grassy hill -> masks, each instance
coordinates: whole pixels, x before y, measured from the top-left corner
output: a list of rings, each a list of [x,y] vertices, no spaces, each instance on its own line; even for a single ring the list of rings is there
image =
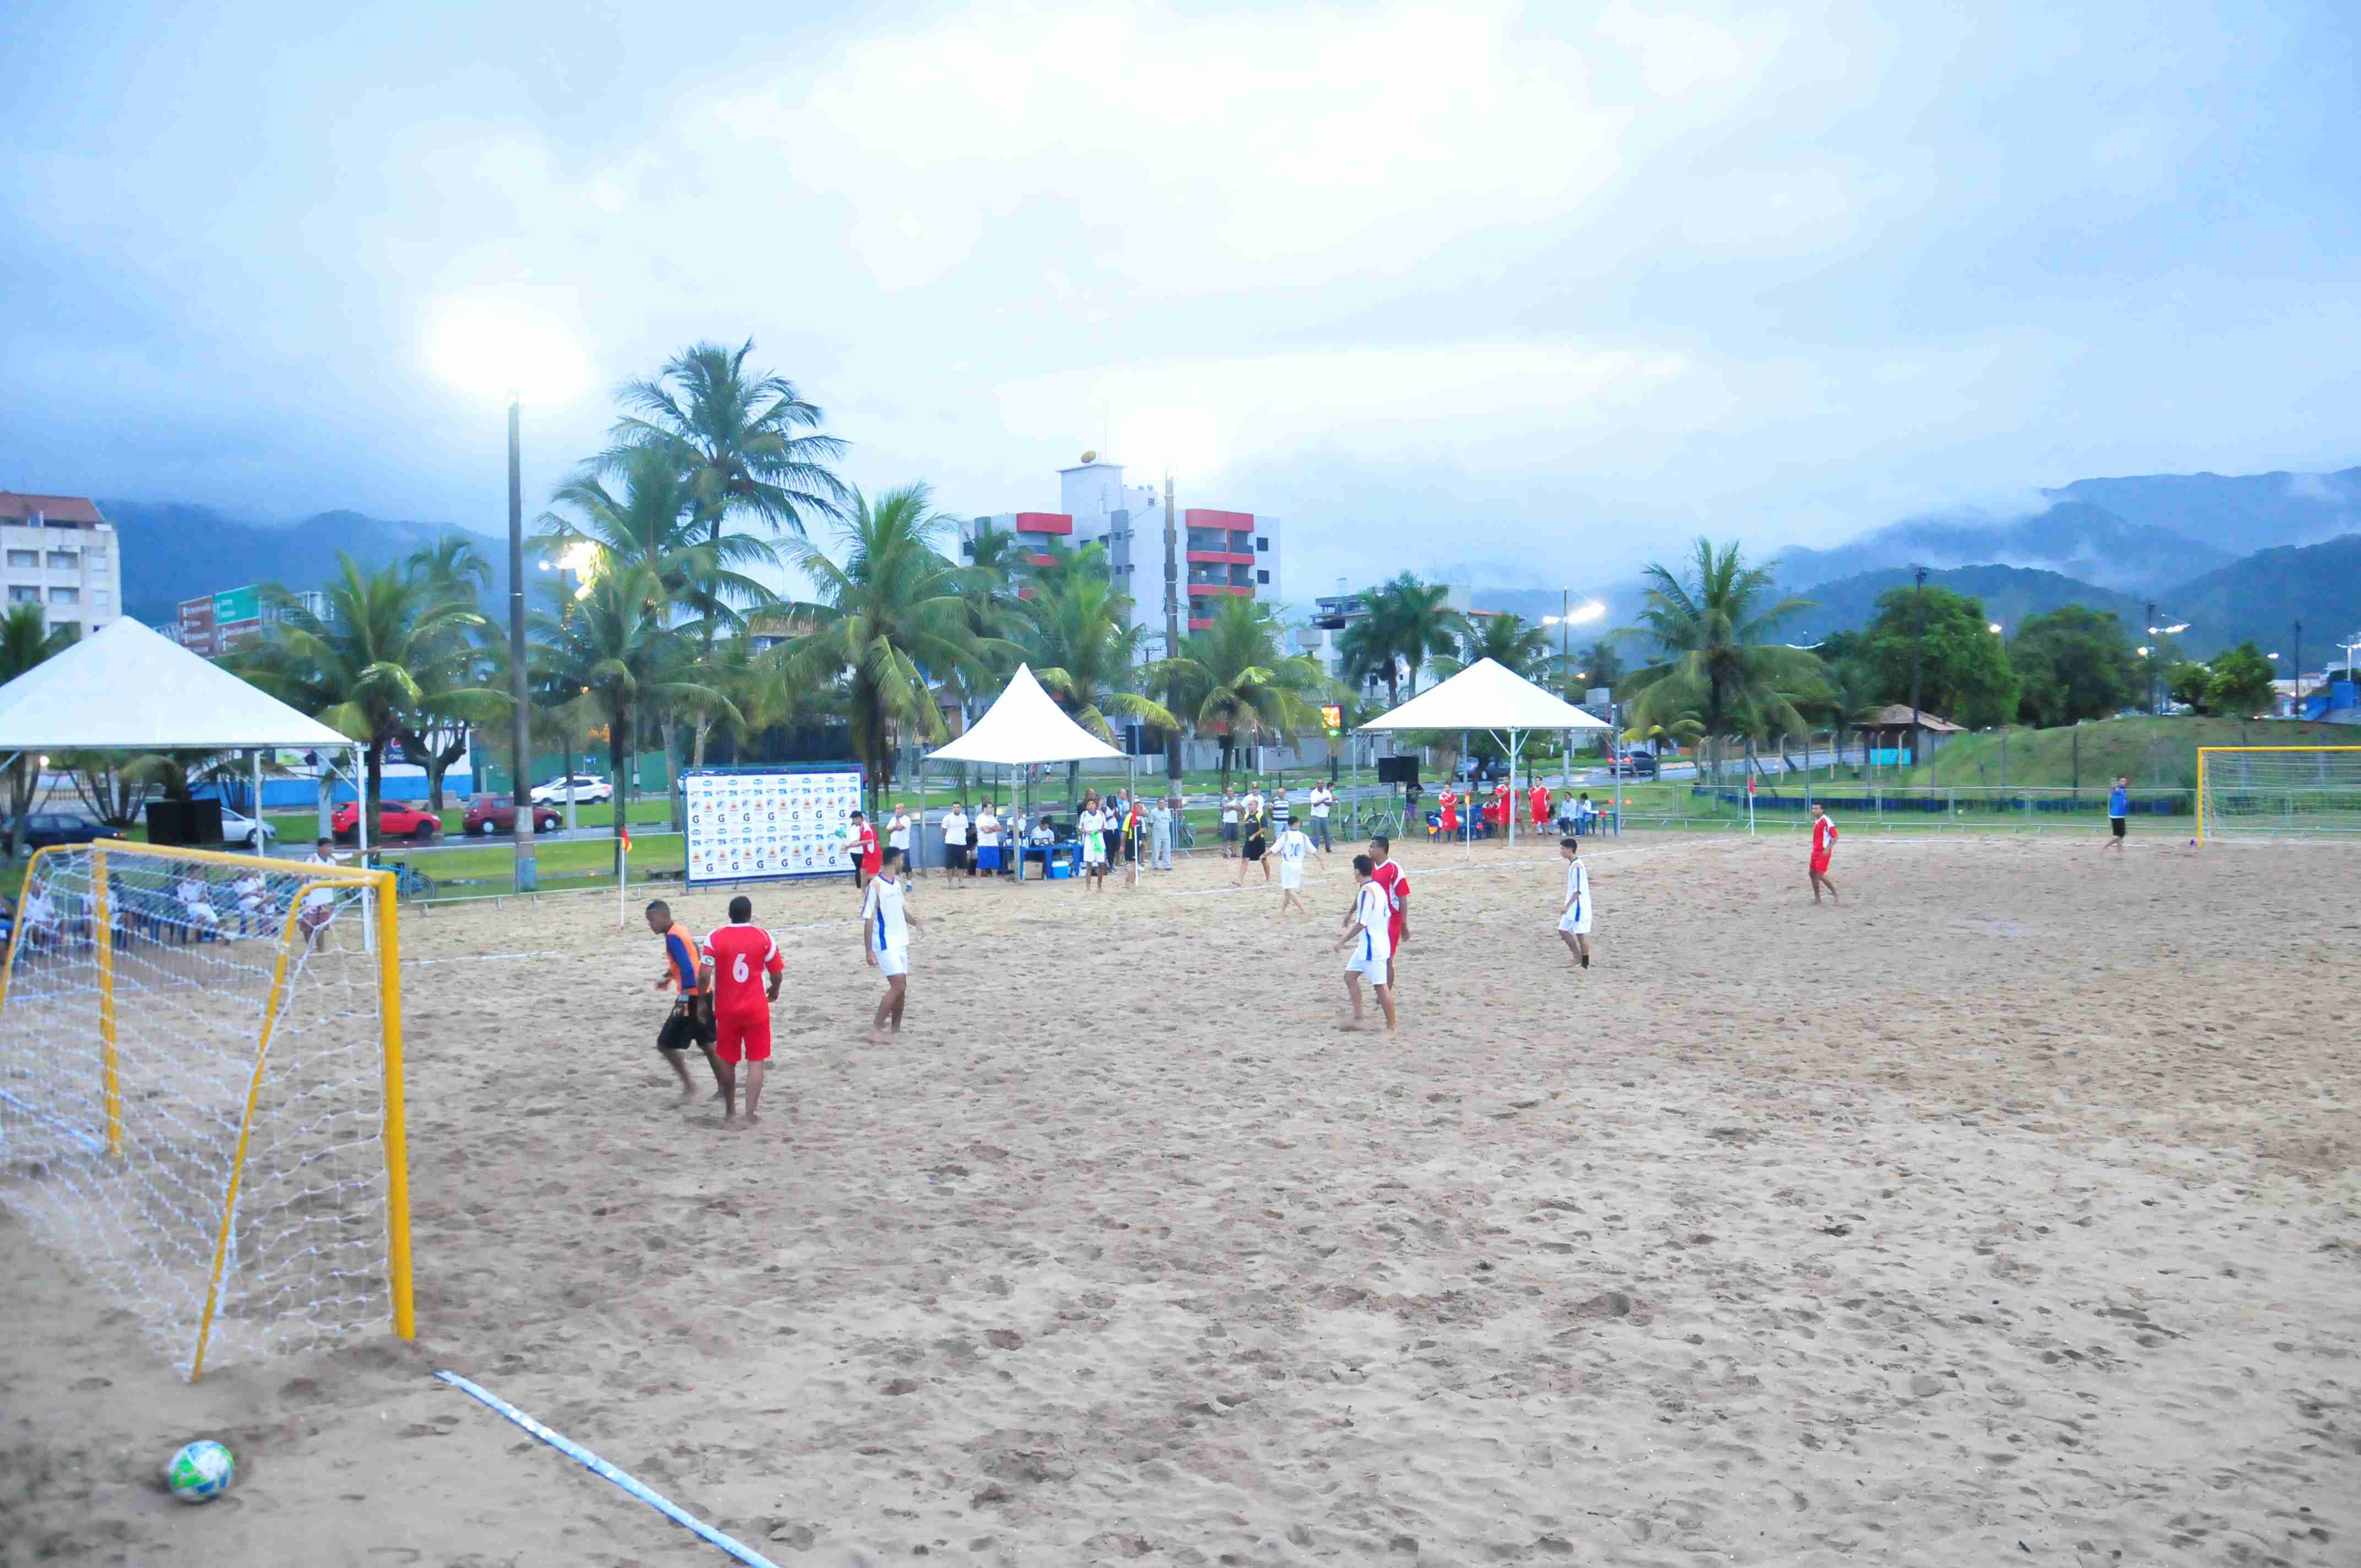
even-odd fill
[[[2258,721],[2188,716],[2124,718],[2039,730],[2018,727],[1960,737],[1895,782],[1956,786],[2067,787],[2103,791],[2113,777],[2123,773],[2139,787],[2194,787],[2198,747],[2231,745],[2290,746],[2361,744],[2361,727],[2283,721]]]

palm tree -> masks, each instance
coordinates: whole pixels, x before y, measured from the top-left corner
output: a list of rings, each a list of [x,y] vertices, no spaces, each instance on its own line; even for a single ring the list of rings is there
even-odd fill
[[[1405,668],[1414,695],[1420,670],[1430,658],[1455,652],[1466,628],[1466,620],[1447,606],[1448,586],[1426,584],[1408,571],[1363,595],[1368,612],[1347,627],[1339,643],[1345,675],[1358,685],[1373,674],[1384,678],[1388,687],[1389,707],[1400,703],[1401,673]]]
[[[456,532],[413,552],[405,562],[404,571],[422,581],[429,594],[479,608],[481,595],[492,579],[492,565],[476,541]],[[405,755],[422,765],[427,773],[430,809],[439,812],[445,807],[445,778],[450,766],[466,755],[471,726],[461,713],[421,709],[398,735]],[[456,651],[472,653],[478,645],[480,629],[455,624],[447,630]]]
[[[614,821],[618,839],[626,831],[631,776],[626,766],[640,724],[650,713],[689,706],[734,718],[739,712],[727,695],[702,677],[694,641],[667,623],[660,609],[667,603],[660,577],[647,565],[631,562],[595,577],[579,595],[560,599],[558,609],[536,614],[538,650],[550,684],[560,696],[577,690],[607,727],[609,766],[617,784]]]
[[[1636,673],[1637,692],[1629,707],[1635,727],[1666,726],[1686,716],[1694,716],[1717,749],[1731,735],[1757,736],[1769,730],[1804,728],[1795,701],[1808,690],[1819,663],[1813,653],[1767,641],[1780,624],[1813,606],[1809,600],[1790,598],[1771,603],[1775,583],[1768,568],[1747,565],[1735,541],[1719,548],[1701,537],[1681,572],[1655,563],[1645,570],[1648,587],[1640,626],[1615,634],[1650,638],[1661,655],[1658,662]]]
[[[1583,685],[1589,688],[1615,688],[1623,674],[1622,657],[1615,639],[1612,635],[1599,638],[1589,647],[1574,654],[1576,669]]]
[[[610,465],[620,479],[620,496],[604,484],[594,463],[558,487],[552,500],[578,515],[544,511],[533,546],[554,555],[587,545],[590,576],[611,572],[627,562],[646,569],[643,584],[657,590],[647,611],[697,638],[708,662],[716,653],[716,637],[744,632],[748,612],[777,605],[777,595],[746,569],[779,565],[779,554],[769,542],[752,533],[711,530],[699,521],[699,502],[692,473],[680,466],[683,452],[676,443],[653,443],[625,450]],[[677,755],[678,714],[667,706],[656,717],[668,767]],[[695,715],[691,757],[700,764],[716,710],[708,707]]]
[[[791,690],[818,688],[847,677],[851,728],[871,788],[881,797],[891,779],[893,726],[899,725],[924,742],[941,739],[947,732],[930,683],[961,675],[980,678],[988,658],[1012,645],[977,633],[968,620],[970,577],[940,551],[953,520],[933,510],[930,488],[917,482],[883,493],[874,502],[853,490],[851,514],[836,530],[847,558],[840,565],[807,539],[790,541],[784,553],[815,586],[816,600],[794,607],[814,628],[778,650],[778,663]]]
[[[72,644],[73,636],[47,624],[44,609],[38,604],[21,604],[11,607],[0,620],[0,684],[17,678]],[[6,851],[12,860],[23,857],[26,825],[37,780],[33,771],[37,764],[34,758],[19,752],[9,766],[11,814]]]
[[[1177,730],[1181,723],[1167,707],[1125,686],[1137,679],[1156,679],[1160,672],[1141,670],[1137,662],[1146,630],[1131,622],[1131,599],[1115,588],[1105,565],[1105,546],[1094,543],[1036,575],[1034,598],[1025,601],[1031,624],[1026,642],[1037,679],[1060,699],[1078,725],[1110,744],[1117,743],[1111,718],[1129,719],[1166,731]],[[1069,763],[1069,796],[1079,788],[1079,762]]]
[[[1468,616],[1457,650],[1439,655],[1434,661],[1438,675],[1447,677],[1488,658],[1523,678],[1540,681],[1556,658],[1546,629],[1511,613]]]
[[[1259,601],[1229,596],[1215,609],[1209,628],[1188,638],[1182,657],[1155,674],[1174,688],[1177,707],[1183,704],[1200,730],[1215,729],[1219,737],[1222,779],[1227,784],[1233,754],[1241,739],[1285,733],[1308,726],[1314,716],[1312,698],[1327,683],[1316,662],[1283,652],[1284,628],[1274,608]]]
[[[379,806],[385,751],[424,713],[452,713],[477,723],[491,723],[509,715],[509,698],[480,685],[482,659],[458,634],[486,624],[469,598],[434,586],[425,576],[398,568],[366,571],[340,552],[338,576],[324,592],[332,614],[324,621],[283,588],[270,584],[265,593],[282,617],[261,645],[238,665],[252,683],[361,743],[365,752],[362,817],[373,831]]]
[[[825,416],[785,377],[747,370],[752,339],[734,350],[715,343],[698,343],[673,356],[654,379],[628,381],[619,394],[628,412],[612,429],[616,444],[599,461],[601,466],[622,465],[631,450],[650,444],[666,449],[689,485],[697,526],[718,543],[728,515],[751,516],[771,532],[807,537],[809,521],[841,517],[848,492],[829,466],[842,457],[846,444],[836,437],[816,433]]]

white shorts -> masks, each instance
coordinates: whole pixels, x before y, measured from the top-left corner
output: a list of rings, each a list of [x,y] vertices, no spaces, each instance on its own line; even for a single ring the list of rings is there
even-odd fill
[[[1282,861],[1279,866],[1279,885],[1282,890],[1299,890],[1302,884],[1302,869],[1300,862],[1292,863]]]
[[[1348,975],[1357,973],[1365,976],[1375,985],[1389,984],[1389,969],[1390,948],[1377,949],[1371,938],[1365,932],[1364,940],[1349,950],[1351,954],[1345,971]]]
[[[883,975],[889,977],[906,975],[908,971],[908,959],[906,944],[897,944],[875,950],[879,968]]]
[[[1563,916],[1558,927],[1559,931],[1580,935],[1587,935],[1591,928],[1592,917],[1590,909],[1587,905]]]

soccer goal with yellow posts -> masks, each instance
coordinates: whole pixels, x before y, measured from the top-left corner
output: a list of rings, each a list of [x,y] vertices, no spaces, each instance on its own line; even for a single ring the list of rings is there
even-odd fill
[[[220,1357],[311,1349],[359,1332],[413,1333],[394,877],[379,871],[107,840],[38,850],[27,871],[0,972],[0,1199],[25,1214],[38,1240],[70,1255],[119,1299],[191,1379]]]
[[[2197,813],[2199,841],[2256,838],[2344,839],[2361,843],[2361,745],[2324,747],[2202,747],[2198,750]]]

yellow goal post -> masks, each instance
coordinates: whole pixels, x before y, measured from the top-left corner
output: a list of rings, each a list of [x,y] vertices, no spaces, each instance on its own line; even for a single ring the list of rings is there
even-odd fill
[[[345,1336],[389,1327],[403,1339],[414,1334],[395,882],[390,872],[109,839],[38,850],[28,865],[0,970],[0,1201],[23,1213],[38,1241],[68,1254],[114,1294],[192,1380],[219,1357],[314,1349]]]
[[[2361,744],[2346,746],[2228,746],[2198,748],[2196,809],[2199,840],[2260,839],[2326,839],[2361,843]]]

